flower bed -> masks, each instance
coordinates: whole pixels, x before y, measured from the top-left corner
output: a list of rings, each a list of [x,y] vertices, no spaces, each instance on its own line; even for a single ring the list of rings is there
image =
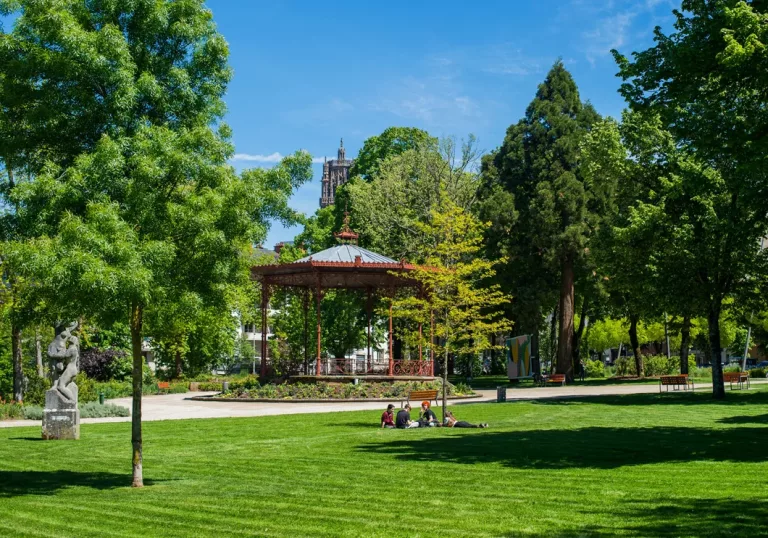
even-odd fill
[[[227,392],[214,397],[230,399],[318,400],[373,399],[399,398],[414,390],[442,390],[442,385],[440,381],[430,382],[406,382],[384,383],[334,384],[322,382],[313,384],[298,383],[292,384],[271,384],[233,387]],[[449,383],[447,389],[447,396],[469,396],[475,394],[465,385],[453,385]]]

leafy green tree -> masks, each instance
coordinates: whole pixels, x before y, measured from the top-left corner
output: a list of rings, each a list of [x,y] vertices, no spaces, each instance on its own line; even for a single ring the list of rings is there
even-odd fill
[[[765,17],[768,7],[762,2],[747,3],[734,0],[684,0],[681,11],[675,11],[674,31],[666,35],[657,27],[654,47],[633,54],[632,61],[615,52],[624,83],[620,91],[633,108],[656,113],[687,157],[680,164],[680,172],[659,196],[659,203],[670,216],[665,233],[672,234],[695,269],[696,286],[680,290],[681,294],[693,291],[696,302],[706,305],[710,358],[713,368],[713,393],[715,398],[725,398],[720,357],[722,346],[719,322],[726,298],[750,294],[754,291],[754,280],[762,280],[766,274],[765,255],[759,250],[759,239],[766,234],[768,206],[765,190],[768,180],[766,123],[764,112],[766,100],[765,85],[754,69],[765,62],[765,50],[760,40],[765,37]]]
[[[417,128],[409,127],[389,127],[379,135],[373,136],[365,140],[363,146],[354,162],[350,172],[350,177],[358,176],[365,180],[369,180],[377,175],[381,164],[387,158],[401,154],[409,150],[414,150],[424,146],[436,144],[436,139],[430,136],[427,132]]]
[[[430,222],[432,210],[440,206],[445,196],[462,209],[470,210],[477,201],[478,177],[474,169],[478,154],[474,139],[471,135],[465,143],[459,144],[452,138],[444,139],[438,144],[425,145],[388,157],[381,162],[377,171],[368,181],[354,180],[346,185],[344,191],[349,200],[348,207],[353,228],[359,233],[361,245],[396,259],[404,258],[417,263],[423,255],[426,236],[415,224]]]
[[[557,370],[573,378],[572,352],[576,278],[589,252],[589,240],[610,202],[611,186],[586,182],[581,167],[581,145],[585,135],[599,117],[592,106],[581,102],[576,84],[559,59],[553,66],[528,107],[524,118],[508,128],[503,144],[485,163],[485,191],[498,194],[502,190],[513,195],[517,216],[517,224],[504,248],[517,266],[528,264],[536,271],[537,277],[520,283],[507,279],[512,289],[523,288],[519,283],[546,285],[556,280],[560,291],[558,304],[559,326]],[[536,318],[530,324],[538,328],[547,295],[538,293],[530,297],[526,310]],[[510,198],[500,198],[499,204],[509,204]]]
[[[445,419],[448,356],[475,355],[493,347],[487,335],[500,333],[509,329],[509,322],[503,318],[503,312],[499,307],[510,299],[495,285],[488,285],[488,279],[493,276],[495,263],[480,257],[484,224],[470,213],[454,204],[448,196],[443,196],[440,206],[432,209],[430,222],[424,223],[418,222],[414,223],[429,239],[422,254],[425,263],[413,272],[412,276],[426,292],[423,296],[419,294],[393,299],[393,315],[426,326],[434,319],[434,332],[435,342],[431,343],[437,356],[443,356],[443,414]]]
[[[201,302],[215,309],[226,303],[228,287],[248,280],[248,244],[262,240],[271,217],[291,222],[296,215],[286,204],[292,190],[311,176],[310,156],[303,152],[287,158],[273,171],[246,171],[239,178],[225,161],[232,153],[228,128],[219,121],[225,109],[222,99],[230,74],[227,45],[213,24],[211,12],[198,0],[138,3],[128,0],[94,3],[23,0],[3,3],[4,8],[18,7],[16,23],[8,42],[14,43],[14,79],[30,105],[27,119],[32,133],[45,133],[45,126],[58,125],[45,140],[49,164],[39,170],[34,180],[13,191],[19,202],[19,216],[38,238],[19,243],[11,259],[22,260],[47,300],[47,308],[66,320],[84,314],[129,322],[133,362],[133,486],[142,486],[141,402],[144,320],[147,310],[164,308],[163,301],[182,291],[197,295]]]

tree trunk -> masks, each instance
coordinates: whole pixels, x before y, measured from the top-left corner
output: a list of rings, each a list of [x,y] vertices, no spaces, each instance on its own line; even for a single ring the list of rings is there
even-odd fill
[[[629,332],[630,342],[634,354],[637,376],[644,377],[644,372],[643,359],[640,350],[640,346],[638,340],[637,329],[637,325],[639,321],[639,315],[630,315],[630,323]]]
[[[11,329],[12,335],[12,352],[13,374],[13,399],[18,402],[23,402],[23,388],[24,382],[23,369],[22,346],[21,340],[22,336],[20,327],[12,323]]]
[[[572,342],[572,366],[574,375],[579,374],[581,369],[580,364],[580,356],[582,337],[588,322],[588,317],[586,313],[588,306],[588,300],[585,298],[582,305],[579,325],[576,331],[574,331]]]
[[[689,373],[689,369],[688,360],[690,344],[690,336],[691,320],[690,315],[684,315],[681,330],[681,338],[680,359],[681,363],[680,368],[681,374],[685,375]]]
[[[183,373],[182,363],[182,359],[180,347],[177,347],[175,354],[175,378],[180,378]]]
[[[442,407],[443,421],[444,423],[447,416],[447,383],[448,361],[448,357],[449,353],[447,344],[445,349],[443,365],[442,380]]]
[[[40,378],[44,377],[44,370],[42,357],[42,353],[41,336],[39,330],[40,329],[36,329],[35,334],[36,363],[37,373]]]
[[[141,418],[143,374],[142,335],[143,307],[138,304],[133,304],[131,308],[131,315],[130,324],[133,362],[132,381],[132,443],[133,487],[143,487],[143,479],[142,430]]]
[[[712,299],[710,303],[708,311],[708,332],[710,348],[713,388],[713,396],[716,400],[725,398],[721,357],[721,344],[719,322],[721,307],[721,299]]]
[[[574,311],[574,277],[573,261],[567,257],[562,266],[562,271],[560,297],[560,310],[558,351],[557,360],[557,373],[565,374],[567,381],[573,381],[574,375],[572,364],[572,350],[574,327],[573,329]]]

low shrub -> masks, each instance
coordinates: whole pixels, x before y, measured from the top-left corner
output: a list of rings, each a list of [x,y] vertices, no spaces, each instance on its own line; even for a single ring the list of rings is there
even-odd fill
[[[173,394],[184,393],[188,392],[188,383],[184,382],[178,383],[170,383],[169,389],[165,389],[159,392]],[[157,394],[158,392],[157,386],[155,384],[153,394]]]
[[[13,401],[7,402],[0,399],[0,420],[12,419],[16,419],[23,418],[23,408],[21,404]]]
[[[396,382],[391,384],[383,383],[335,384],[326,383],[308,384],[301,383],[291,384],[275,384],[255,385],[248,388],[236,386],[232,383],[229,391],[223,394],[227,397],[247,399],[349,399],[398,398],[412,391],[419,390],[442,390],[441,380],[429,382]],[[448,396],[473,394],[470,388],[463,384],[453,385],[449,383],[446,387]]]
[[[635,362],[633,357],[620,357],[616,359],[614,364],[616,376],[636,376],[637,374]]]
[[[750,378],[765,378],[768,374],[768,369],[764,368],[754,368],[751,370],[749,370],[749,374]]]
[[[89,402],[80,406],[80,414],[81,418],[95,418],[118,417],[125,417],[130,416],[130,410],[124,407],[111,404],[106,404],[102,405],[97,402]],[[42,420],[44,411],[42,406],[23,406],[23,414],[24,418],[30,420]]]
[[[222,391],[222,382],[200,382],[198,385],[198,391]]]
[[[97,402],[88,402],[81,406],[80,405],[81,418],[93,418],[116,417],[125,417],[130,416],[130,412],[128,408],[109,403],[102,405]]]
[[[605,378],[605,366],[602,360],[588,360],[585,362],[586,372],[586,377],[591,378]]]
[[[23,418],[29,420],[42,420],[43,416],[43,407],[36,405],[25,405],[22,410],[23,414]]]

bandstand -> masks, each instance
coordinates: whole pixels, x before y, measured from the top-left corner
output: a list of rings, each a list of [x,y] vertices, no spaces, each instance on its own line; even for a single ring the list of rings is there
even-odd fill
[[[293,376],[299,380],[315,380],[350,381],[361,377],[371,381],[426,380],[434,378],[434,358],[431,344],[429,348],[429,358],[425,359],[421,343],[423,330],[422,323],[418,324],[419,340],[417,360],[395,360],[393,352],[393,330],[392,303],[397,291],[406,288],[417,294],[423,293],[418,281],[409,276],[417,267],[403,260],[398,261],[357,246],[358,235],[349,228],[347,215],[344,227],[336,236],[340,244],[290,263],[253,266],[251,270],[252,278],[262,284],[261,320],[262,334],[267,334],[267,316],[270,294],[275,287],[300,290],[304,298],[304,331],[305,351],[304,376]],[[366,292],[367,328],[367,349],[364,363],[355,359],[341,358],[323,358],[321,345],[322,335],[321,303],[325,292],[332,289],[356,290]],[[388,352],[389,357],[385,364],[375,363],[372,359],[371,348],[371,322],[374,297],[378,294],[389,299]],[[309,298],[311,294],[315,295],[317,314],[316,337],[316,356],[313,361],[308,360],[308,318]],[[261,378],[267,375],[267,339],[261,338]],[[429,323],[429,342],[432,343],[433,323]]]

